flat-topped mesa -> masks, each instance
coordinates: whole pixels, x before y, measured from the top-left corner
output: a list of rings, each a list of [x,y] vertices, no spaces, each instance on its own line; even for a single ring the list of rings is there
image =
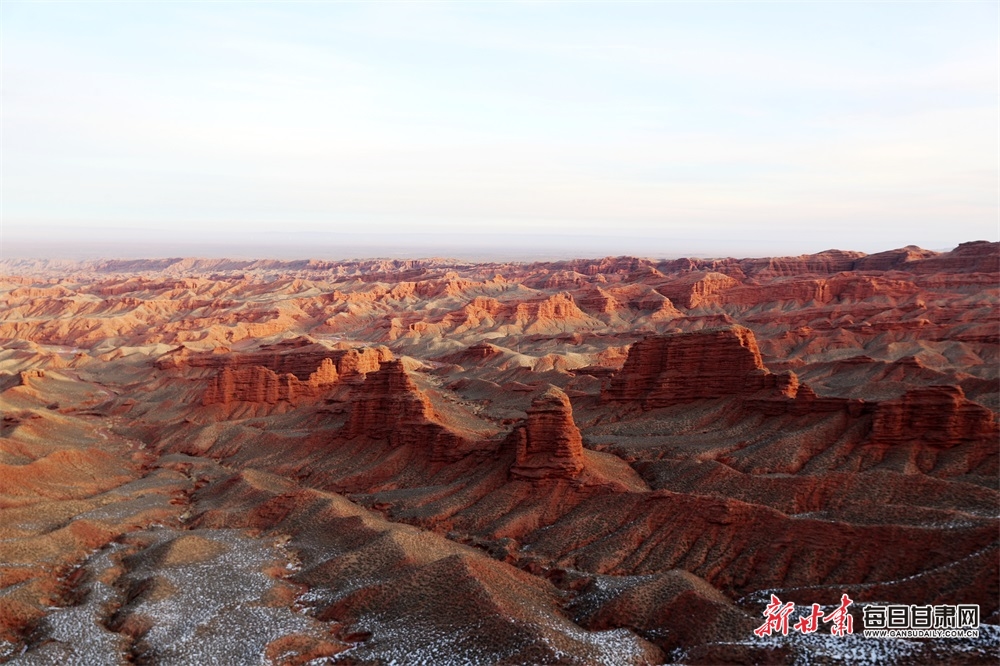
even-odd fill
[[[279,374],[268,368],[261,366],[249,366],[225,367],[216,375],[203,398],[203,405],[222,404],[226,405],[237,402],[276,404],[284,400],[294,404],[298,398],[317,396],[325,388],[337,382],[339,377],[336,367],[331,358],[324,358],[314,372],[304,382],[291,373]]]
[[[439,422],[440,418],[427,395],[419,389],[407,372],[401,360],[393,360],[382,364],[380,371],[369,374],[364,382],[358,387],[359,395],[353,400],[352,407],[344,432],[347,438],[364,437],[373,440],[386,440],[395,448],[405,446],[417,446],[429,449],[431,461],[451,461],[463,457],[470,449],[473,443]]]
[[[157,363],[161,369],[180,367],[223,369],[227,367],[233,369],[259,366],[270,370],[279,375],[291,374],[301,381],[309,381],[310,377],[326,359],[331,359],[339,378],[343,379],[377,371],[381,363],[393,359],[392,351],[383,346],[343,349],[331,349],[316,344],[297,347],[281,347],[242,353],[193,353],[185,349],[168,355]]]
[[[994,415],[989,409],[967,399],[959,386],[929,386],[909,390],[899,399],[877,403],[870,441],[874,443],[892,445],[917,442],[936,449],[947,449],[970,442],[985,451],[995,452],[998,434],[998,427]]]
[[[235,354],[230,353],[183,355],[178,363],[190,367],[219,368],[203,398],[204,405],[244,402],[274,404],[284,401],[295,403],[298,398],[318,396],[328,387],[342,380],[360,378],[379,369],[381,361],[392,359],[392,353],[385,346],[357,349],[317,349],[315,344],[302,347]]]
[[[531,479],[575,478],[583,471],[584,465],[582,437],[573,419],[572,408],[569,398],[563,391],[555,387],[551,388],[534,400],[527,412],[527,424],[516,430],[516,460],[510,471],[511,477]]]
[[[606,403],[639,403],[645,410],[703,399],[710,399],[736,395],[762,387],[761,376],[770,374],[764,365],[753,332],[741,325],[648,337],[632,345],[622,370],[613,377],[601,396]]]

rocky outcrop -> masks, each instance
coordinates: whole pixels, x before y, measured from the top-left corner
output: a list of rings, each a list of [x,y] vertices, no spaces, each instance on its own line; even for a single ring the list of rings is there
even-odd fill
[[[966,399],[962,389],[956,386],[930,386],[911,389],[898,399],[879,403],[875,409],[871,440],[875,444],[897,445],[917,442],[936,449],[949,449],[964,443],[974,443],[996,448],[998,429],[993,413],[988,409]]]
[[[376,372],[380,369],[381,362],[392,360],[393,356],[387,347],[372,347],[359,349],[349,349],[336,359],[338,375],[346,377]]]
[[[515,431],[516,460],[510,471],[511,477],[531,479],[576,478],[583,470],[584,464],[581,434],[574,421],[570,400],[563,391],[554,386],[534,400],[527,412],[527,424]]]
[[[653,319],[670,319],[683,316],[681,312],[673,305],[672,301],[657,290],[646,284],[635,282],[611,287],[602,291],[629,310],[635,310],[648,315]]]
[[[441,362],[446,362],[460,364],[470,363],[477,364],[503,355],[503,351],[498,347],[485,341],[481,341],[461,351],[439,357],[434,360]]]
[[[912,262],[921,261],[936,256],[937,253],[911,245],[904,247],[877,253],[859,258],[854,263],[854,270],[865,271],[876,271],[907,270]]]
[[[623,304],[616,299],[613,295],[603,288],[595,286],[586,292],[583,296],[579,297],[579,305],[585,312],[596,315],[603,314],[611,314],[620,311],[624,308]]]
[[[604,402],[639,403],[645,410],[703,399],[709,399],[742,394],[749,380],[755,389],[761,382],[759,375],[768,372],[762,361],[753,332],[741,325],[690,332],[648,337],[632,346],[622,371],[615,375],[603,393]]]
[[[381,361],[393,358],[391,352],[383,346],[359,349],[337,350],[306,348],[238,354],[229,353],[182,356],[174,360],[175,366],[220,368],[203,397],[203,405],[243,402],[270,404],[286,401],[294,404],[299,398],[319,396],[326,388],[343,379],[360,377],[378,370]]]
[[[716,302],[718,293],[739,285],[739,281],[727,275],[717,272],[696,272],[687,274],[666,284],[659,287],[658,291],[675,303],[679,304],[688,309],[695,308]]]
[[[920,274],[945,273],[995,273],[1000,272],[1000,243],[984,241],[973,241],[959,244],[953,251],[933,256],[913,264],[907,270]]]
[[[267,348],[247,353],[233,353],[226,351],[222,353],[194,354],[183,348],[164,357],[158,364],[161,369],[174,368],[228,368],[263,367],[279,375],[291,374],[301,381],[309,381],[311,375],[328,359],[332,362],[338,377],[342,379],[378,371],[381,363],[393,359],[392,351],[383,346],[342,349],[331,349],[315,343],[307,346]]]
[[[410,377],[400,359],[384,363],[379,371],[368,375],[363,384],[359,387],[360,395],[354,399],[344,434],[348,439],[363,437],[368,439],[388,441],[393,448],[406,447],[417,447],[428,450],[432,461],[451,461],[462,457],[470,450],[470,441],[442,423],[428,396],[419,389]]]
[[[235,369],[228,367],[223,368],[214,379],[202,398],[205,406],[217,404],[227,405],[238,401],[258,403],[276,404],[280,401],[293,399],[294,390],[289,381],[295,377],[288,374],[281,376],[262,366]]]
[[[393,361],[387,363],[377,372],[368,377],[361,388],[362,395],[352,401],[352,410],[346,428],[346,436],[350,438],[361,436],[366,436],[374,439],[387,438],[403,423],[417,423],[429,420],[433,415],[433,408],[428,399],[413,382],[400,361]]]
[[[531,301],[516,303],[509,318],[513,324],[523,327],[525,333],[540,333],[563,328],[567,323],[580,324],[585,324],[592,321],[576,304],[571,294],[564,292],[560,292],[542,300]]]
[[[748,374],[745,379],[743,392],[749,396],[755,393],[766,399],[783,398],[815,399],[815,394],[809,386],[801,383],[797,375],[792,370],[779,373],[771,373],[765,370],[758,370]]]
[[[808,274],[830,274],[853,270],[855,261],[865,256],[865,253],[858,252],[835,250],[829,250],[819,253],[794,257],[781,257],[744,259],[738,262],[745,275],[757,277],[772,277]]]
[[[282,401],[293,403],[300,398],[317,396],[325,388],[337,382],[338,374],[336,367],[331,359],[325,357],[318,367],[304,382],[291,373],[279,374],[263,366],[238,367],[225,367],[216,375],[203,398],[203,405],[222,404],[226,405],[237,402],[276,404]]]
[[[29,386],[31,379],[44,378],[45,374],[44,370],[38,369],[30,369],[18,373],[18,380],[20,386]]]
[[[569,328],[597,326],[600,322],[579,308],[573,296],[567,292],[559,292],[543,298],[534,297],[530,300],[514,300],[502,302],[490,297],[478,296],[459,310],[452,311],[434,323],[434,326],[455,327],[454,333],[463,333],[475,329],[499,327],[507,333],[551,333]],[[427,322],[422,322],[420,330],[427,330]]]

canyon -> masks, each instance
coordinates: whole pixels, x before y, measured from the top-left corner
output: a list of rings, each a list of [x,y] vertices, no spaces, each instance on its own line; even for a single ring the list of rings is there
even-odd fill
[[[654,260],[630,257],[527,263],[478,263],[447,259],[327,261],[176,259],[66,261],[6,259],[0,270],[0,663],[452,664],[996,663],[1000,644],[1000,244],[976,240],[941,253],[910,246],[874,254],[835,250],[797,257]],[[875,604],[979,604],[981,625],[978,639],[874,639],[861,636],[863,608]],[[805,612],[814,603],[830,611],[846,593],[853,601],[855,635],[754,635],[771,594]]]

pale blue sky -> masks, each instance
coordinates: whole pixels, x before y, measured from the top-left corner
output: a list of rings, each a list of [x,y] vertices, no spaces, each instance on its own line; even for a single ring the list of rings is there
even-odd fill
[[[3,223],[7,248],[29,237],[156,239],[280,239],[274,232],[369,236],[447,238],[450,248],[500,234],[512,245],[579,242],[582,254],[601,249],[639,254],[778,254],[836,247],[874,251],[910,244],[942,249],[970,239],[998,240],[998,113],[998,3],[208,3],[26,3],[2,2]]]

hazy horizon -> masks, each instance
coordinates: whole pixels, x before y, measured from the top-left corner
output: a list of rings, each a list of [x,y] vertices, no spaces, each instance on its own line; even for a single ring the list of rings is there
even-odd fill
[[[455,239],[445,239],[415,234],[398,237],[391,241],[379,241],[359,235],[349,237],[307,232],[284,234],[274,232],[232,242],[193,242],[166,238],[126,241],[95,238],[86,242],[21,239],[4,243],[7,247],[0,259],[89,261],[94,260],[132,260],[180,258],[293,261],[314,259],[332,261],[378,259],[418,259],[443,258],[474,262],[506,261],[515,262],[556,261],[572,259],[596,259],[612,256],[630,256],[653,259],[699,258],[703,259],[796,256],[831,250],[855,251],[873,254],[898,248],[872,248],[868,250],[851,247],[831,247],[805,252],[776,253],[759,243],[742,251],[723,252],[707,248],[701,251],[685,246],[650,245],[638,251],[627,243],[616,245],[599,236],[579,239],[569,248],[559,248],[554,237],[541,237],[544,242],[531,244],[500,236],[463,237]],[[923,249],[944,252],[954,249],[957,245]],[[968,239],[963,243],[986,239]]]
[[[311,251],[334,259],[347,250],[373,256],[524,254],[527,258],[583,256],[790,256],[834,248],[872,253],[913,244],[940,251],[974,239],[1000,240],[999,7],[996,3],[100,3],[0,3],[2,116],[0,258],[34,252],[176,257],[201,248],[220,256]]]

